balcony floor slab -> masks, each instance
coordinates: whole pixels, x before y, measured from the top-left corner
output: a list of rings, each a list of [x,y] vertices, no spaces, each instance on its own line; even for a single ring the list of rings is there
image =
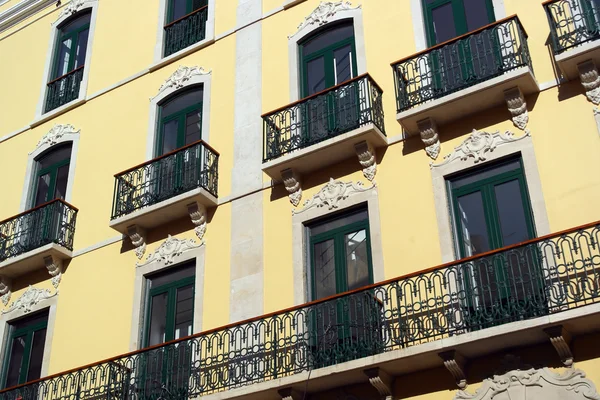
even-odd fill
[[[555,60],[559,67],[564,77],[570,80],[578,79],[579,75],[577,65],[588,60],[593,60],[597,66],[600,66],[600,40],[594,40],[565,51],[555,56]]]
[[[50,243],[15,257],[9,258],[0,263],[0,275],[10,278],[14,278],[25,275],[33,271],[45,268],[44,258],[50,256],[58,260],[67,260],[72,258],[72,252],[60,245],[54,243]]]
[[[443,125],[461,118],[505,103],[504,91],[517,85],[525,96],[539,91],[539,85],[530,67],[520,67],[504,74],[431,101],[416,106],[408,110],[397,113],[397,119],[409,137],[420,133],[416,122],[431,117],[438,125]]]
[[[291,152],[273,160],[263,163],[262,168],[263,172],[276,181],[281,181],[281,171],[290,168],[303,175],[336,163],[356,155],[355,144],[360,142],[366,140],[375,148],[386,146],[388,144],[386,136],[373,123],[369,123],[351,131],[296,151]]]
[[[109,226],[121,233],[126,234],[128,226],[135,225],[144,229],[151,229],[182,217],[189,215],[187,205],[194,202],[198,202],[208,208],[217,206],[218,199],[203,188],[196,188],[153,205],[145,207],[110,221]]]

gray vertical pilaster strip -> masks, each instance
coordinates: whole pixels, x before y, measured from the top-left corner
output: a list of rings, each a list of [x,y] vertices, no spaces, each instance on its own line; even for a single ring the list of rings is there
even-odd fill
[[[236,32],[236,52],[234,118],[234,164],[232,172],[232,187],[231,193],[235,195],[255,190],[262,186],[262,122],[261,118],[262,90],[262,23],[258,21]],[[232,201],[230,285],[230,321],[234,322],[263,314],[263,195],[261,191]],[[243,26],[262,17],[262,0],[239,0],[237,8],[237,26]]]

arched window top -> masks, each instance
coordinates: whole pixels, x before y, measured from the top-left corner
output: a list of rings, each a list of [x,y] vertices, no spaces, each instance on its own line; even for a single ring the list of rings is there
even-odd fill
[[[177,92],[170,96],[160,104],[161,111],[161,115],[163,118],[192,106],[202,103],[203,95],[203,85],[199,85]]]
[[[86,24],[90,24],[91,14],[91,9],[86,9],[70,17],[64,21],[58,26],[58,29],[62,34],[72,32],[76,30]]]
[[[42,169],[56,162],[70,158],[72,147],[72,142],[69,142],[58,145],[52,147],[46,151],[36,158],[36,160],[39,164]]]
[[[303,49],[303,55],[306,56],[320,51],[328,47],[340,42],[354,37],[354,29],[352,20],[345,20],[332,26],[328,26],[310,35],[300,43]]]

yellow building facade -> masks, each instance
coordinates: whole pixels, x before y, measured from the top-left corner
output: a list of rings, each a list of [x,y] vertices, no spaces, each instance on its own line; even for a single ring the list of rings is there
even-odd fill
[[[3,190],[0,196],[0,399],[179,399],[203,396],[209,399],[566,399],[600,398],[595,385],[600,385],[600,110],[600,2],[594,0],[379,0],[324,2],[313,0],[0,0],[0,166]]]

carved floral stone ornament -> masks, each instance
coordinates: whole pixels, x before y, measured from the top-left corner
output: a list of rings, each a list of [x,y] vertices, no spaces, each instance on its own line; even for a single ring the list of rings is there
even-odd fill
[[[302,192],[300,179],[298,174],[294,170],[290,169],[284,169],[281,173],[284,186],[288,192],[290,201],[294,207],[298,206],[302,197]]]
[[[203,204],[196,202],[187,205],[188,211],[192,222],[195,226],[194,230],[199,240],[203,243],[203,238],[206,232],[207,226],[207,212],[206,208]]]
[[[72,0],[64,7],[59,16],[59,20],[63,17],[68,16],[66,17],[73,15],[83,9],[86,4],[89,0]]]
[[[441,145],[439,139],[439,135],[437,126],[433,120],[429,118],[422,120],[417,122],[418,128],[420,132],[421,140],[426,146],[425,150],[428,156],[434,160],[436,160],[439,155],[441,149]]]
[[[13,311],[17,310],[21,310],[25,313],[30,312],[34,306],[40,302],[53,297],[57,295],[58,291],[52,294],[49,289],[39,289],[30,285],[27,289],[17,300],[12,303],[9,307],[2,311],[2,314],[6,314]]]
[[[600,105],[600,77],[597,68],[595,64],[591,59],[587,61],[579,64],[577,66],[581,81],[582,85],[586,91],[586,95],[587,99],[595,105]]]
[[[366,141],[362,141],[354,145],[358,158],[359,162],[363,168],[363,176],[371,182],[373,182],[377,171],[376,153],[372,146]]]
[[[296,35],[305,28],[309,26],[314,26],[319,27],[329,23],[338,12],[343,11],[361,9],[360,5],[356,7],[352,7],[351,3],[347,1],[340,1],[336,2],[320,2],[319,6],[313,10],[297,28],[297,32],[287,37],[290,39]]]
[[[10,282],[7,278],[0,276],[0,299],[5,306],[9,303],[11,296],[12,295]]]
[[[376,187],[375,183],[371,187],[366,187],[360,182],[355,183],[351,182],[344,182],[331,178],[329,182],[317,193],[311,198],[305,201],[301,209],[292,211],[293,214],[299,214],[312,208],[326,207],[330,210],[336,209],[339,207],[339,203],[352,195],[370,190]]]
[[[457,160],[465,161],[472,159],[475,164],[487,160],[487,153],[493,152],[496,148],[505,144],[515,142],[521,140],[526,137],[530,136],[530,131],[525,129],[525,134],[519,137],[514,137],[513,133],[509,131],[502,133],[498,132],[490,133],[483,131],[478,131],[474,129],[471,135],[460,145],[456,147],[453,152],[445,156],[442,162],[436,164],[430,163],[430,168],[439,167],[451,163]]]
[[[80,130],[76,130],[72,125],[68,124],[56,125],[47,133],[43,136],[36,146],[36,149],[44,145],[52,146],[58,143],[63,136],[76,135],[80,134]]]
[[[154,253],[149,254],[145,262],[141,264],[137,263],[138,267],[144,266],[154,262],[162,262],[165,266],[173,264],[174,258],[188,251],[201,247],[203,244],[197,244],[191,239],[179,239],[169,235],[167,239],[156,249]]]
[[[535,400],[539,399],[550,400],[600,400],[600,397],[593,382],[585,378],[585,373],[577,369],[568,369],[562,374],[557,374],[546,368],[540,369],[531,369],[525,370],[513,370],[501,375],[495,375],[491,378],[484,380],[481,387],[473,395],[465,391],[460,391],[455,395],[454,400],[511,400],[515,399],[524,400]]]
[[[177,70],[163,83],[159,89],[159,94],[165,90],[170,88],[174,88],[175,90],[183,88],[193,77],[198,76],[207,75],[211,73],[211,71],[206,71],[201,67],[195,66],[191,67],[183,66],[179,66]]]
[[[521,130],[525,130],[529,119],[526,102],[524,97],[521,91],[517,86],[513,88],[509,89],[504,92],[505,101],[507,105],[508,109],[512,116],[512,120],[514,125]]]

